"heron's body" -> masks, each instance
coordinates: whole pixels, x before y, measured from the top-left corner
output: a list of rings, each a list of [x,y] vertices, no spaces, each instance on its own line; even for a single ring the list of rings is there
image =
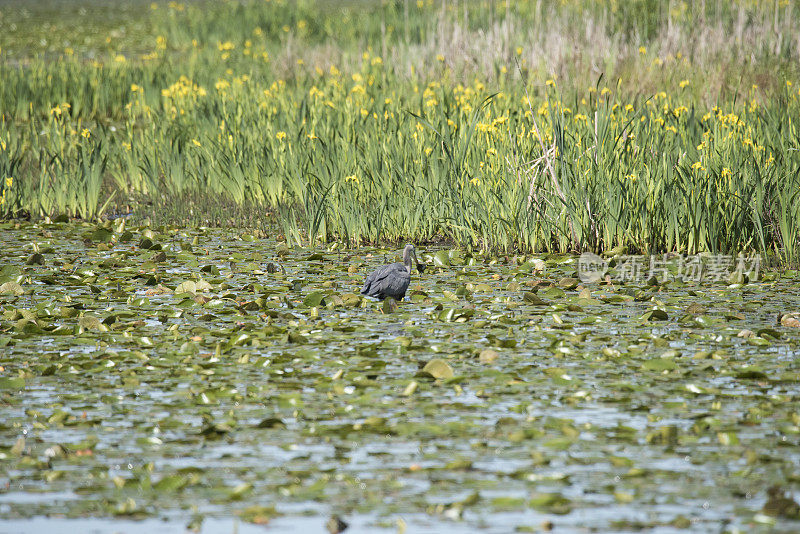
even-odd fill
[[[404,297],[410,283],[411,261],[412,256],[416,262],[416,256],[413,245],[407,245],[404,250],[403,255],[403,262],[395,263],[381,267],[367,276],[360,293],[365,295],[383,300],[388,296],[396,300],[400,300]]]

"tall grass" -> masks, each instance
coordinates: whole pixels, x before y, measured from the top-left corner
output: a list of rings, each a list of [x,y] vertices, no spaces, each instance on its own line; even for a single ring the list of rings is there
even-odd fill
[[[617,2],[392,2],[319,5],[271,1],[149,6],[149,34],[107,50],[71,49],[56,59],[11,46],[0,51],[0,177],[12,177],[0,214],[95,216],[109,203],[144,213],[148,202],[167,220],[189,211],[201,220],[226,221],[224,203],[261,208],[290,242],[339,240],[349,243],[449,239],[464,247],[532,251],[600,250],[622,245],[636,251],[725,252],[755,251],[790,261],[798,261],[800,168],[798,38],[793,28],[800,11],[795,3],[621,1]]]

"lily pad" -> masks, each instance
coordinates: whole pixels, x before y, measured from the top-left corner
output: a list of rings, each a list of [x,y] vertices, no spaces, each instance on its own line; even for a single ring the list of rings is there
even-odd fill
[[[453,369],[450,366],[445,360],[437,358],[429,361],[422,369],[423,372],[436,379],[449,379],[454,377]]]

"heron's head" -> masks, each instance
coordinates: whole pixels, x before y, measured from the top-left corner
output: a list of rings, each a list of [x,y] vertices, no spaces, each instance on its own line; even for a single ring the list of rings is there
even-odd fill
[[[411,260],[414,260],[415,264],[419,264],[416,254],[414,245],[409,243],[404,247],[403,254],[403,262],[410,273],[412,264]]]

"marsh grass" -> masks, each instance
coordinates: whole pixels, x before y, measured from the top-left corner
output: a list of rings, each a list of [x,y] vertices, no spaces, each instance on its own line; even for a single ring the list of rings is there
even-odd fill
[[[794,117],[799,116],[798,38],[793,30],[800,8],[793,3],[627,1],[608,3],[404,2],[325,4],[269,1],[138,5],[141,9],[110,19],[107,27],[84,38],[56,15],[65,7],[58,3],[29,12],[3,6],[2,28],[17,28],[0,36],[0,172],[14,180],[0,209],[5,216],[65,214],[85,218],[127,209],[156,218],[211,224],[276,224],[290,243],[338,240],[351,245],[389,241],[445,239],[466,248],[535,251],[600,250],[621,246],[637,252],[757,252],[786,261],[798,260],[800,142]],[[49,39],[38,50],[32,25],[30,20],[49,21]]]

